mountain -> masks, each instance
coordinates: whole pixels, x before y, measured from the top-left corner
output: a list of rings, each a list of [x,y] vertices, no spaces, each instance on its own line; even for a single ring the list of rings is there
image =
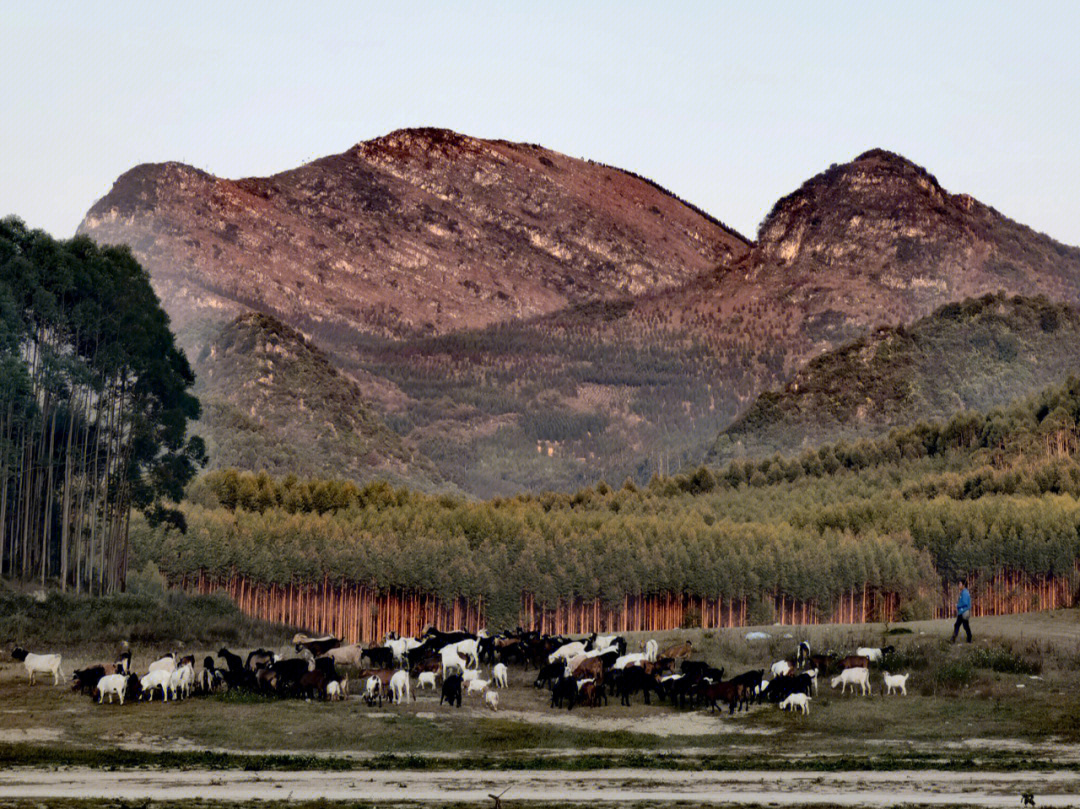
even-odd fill
[[[699,464],[720,433],[762,393],[786,381],[812,359],[884,326],[910,323],[951,302],[998,292],[1080,303],[1080,252],[1010,220],[968,196],[950,194],[925,170],[900,156],[877,149],[824,171],[775,204],[753,243],[650,182],[632,174],[528,145],[476,139],[441,130],[402,130],[270,178],[229,181],[175,163],[137,167],[121,177],[111,192],[91,209],[80,230],[99,240],[130,243],[149,271],[190,355],[197,356],[229,320],[248,311],[266,312],[307,337],[397,434],[431,460],[442,477],[474,495],[510,494],[521,489],[571,489],[603,478],[616,482]]]
[[[198,394],[205,412],[198,429],[206,441],[212,467],[234,467],[309,477],[344,477],[361,481],[380,478],[430,489],[444,486],[432,464],[383,422],[365,401],[357,385],[336,370],[323,353],[293,329],[262,313],[247,313],[228,323],[198,354],[195,364]]]
[[[179,163],[143,164],[126,172],[90,210],[79,229],[102,243],[129,243],[146,268],[181,334],[246,310],[264,311],[314,337],[332,353],[345,354],[358,333],[397,337],[445,333],[557,311],[571,304],[673,286],[746,254],[749,243],[735,232],[653,184],[632,174],[530,145],[477,139],[440,129],[408,129],[359,144],[346,151],[270,177],[227,180]]]
[[[761,458],[777,452],[786,454],[842,439],[879,437],[894,427],[930,420],[943,420],[962,410],[986,411],[1026,397],[1080,371],[1080,311],[1068,305],[1051,303],[1046,299],[991,295],[946,306],[908,326],[884,328],[814,359],[781,389],[764,393],[720,435],[710,455],[710,462],[721,463],[736,457]]]

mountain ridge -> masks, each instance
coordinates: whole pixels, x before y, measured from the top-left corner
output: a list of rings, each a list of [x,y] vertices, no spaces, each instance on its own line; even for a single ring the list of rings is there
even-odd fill
[[[701,461],[722,430],[761,394],[790,378],[809,361],[883,326],[914,322],[946,304],[999,292],[1080,304],[1080,252],[1033,231],[964,194],[950,194],[926,169],[894,153],[875,148],[819,173],[776,202],[751,242],[643,177],[527,144],[482,140],[439,129],[399,130],[271,177],[226,181],[169,163],[153,170],[173,178],[167,185],[134,174],[91,210],[82,230],[97,238],[131,241],[175,319],[189,353],[213,339],[224,323],[247,310],[266,311],[316,343],[398,433],[433,459],[441,474],[466,491],[485,495],[539,488],[575,488],[602,477],[643,479]]]

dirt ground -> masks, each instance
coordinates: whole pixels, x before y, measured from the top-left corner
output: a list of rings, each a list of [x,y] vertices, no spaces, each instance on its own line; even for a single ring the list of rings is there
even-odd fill
[[[216,772],[168,771],[106,772],[82,769],[17,769],[0,772],[0,796],[6,799],[107,799],[111,801],[215,801],[288,800],[366,801],[381,805],[398,802],[441,804],[489,804],[491,794],[502,794],[507,806],[556,800],[563,804],[678,803],[685,805],[755,805],[800,806],[819,804],[850,806],[940,805],[955,806],[1018,806],[1021,793],[1033,792],[1038,806],[1080,806],[1080,772],[1030,773],[912,771],[821,773],[764,772],[668,772],[640,769],[575,772],[505,772],[497,771],[388,773],[379,771],[331,772]]]
[[[688,803],[887,805],[898,804],[1017,805],[1020,791],[1035,791],[1040,805],[1080,805],[1080,612],[1072,610],[974,621],[975,644],[948,645],[951,624],[943,621],[905,624],[910,633],[885,637],[881,626],[760,627],[770,638],[748,642],[745,629],[689,630],[661,634],[658,640],[691,639],[697,657],[732,672],[767,666],[807,638],[815,650],[852,651],[857,645],[893,642],[903,653],[922,648],[933,667],[913,672],[907,697],[882,697],[880,672],[873,672],[874,697],[841,696],[824,681],[805,718],[762,704],[735,716],[653,702],[567,710],[550,709],[547,692],[531,685],[535,672],[512,668],[510,688],[501,691],[499,713],[483,709],[479,697],[466,697],[463,709],[443,707],[429,690],[407,704],[369,707],[356,698],[340,704],[226,695],[180,701],[101,706],[61,685],[27,685],[22,667],[7,658],[0,661],[0,753],[17,766],[19,751],[44,751],[63,763],[65,751],[137,751],[141,754],[214,753],[302,757],[271,772],[248,773],[241,767],[175,772],[162,763],[146,770],[57,768],[11,766],[0,775],[0,798],[129,798],[232,800],[254,798],[443,802],[483,802],[506,787],[518,801]],[[976,652],[1004,648],[1041,665],[1037,673],[977,669],[961,684],[943,688],[928,681]],[[370,768],[387,755],[419,756],[431,770]],[[65,670],[106,659],[100,650],[65,650]],[[161,649],[135,649],[135,667],[140,671]],[[320,773],[331,760],[352,762],[348,772]]]

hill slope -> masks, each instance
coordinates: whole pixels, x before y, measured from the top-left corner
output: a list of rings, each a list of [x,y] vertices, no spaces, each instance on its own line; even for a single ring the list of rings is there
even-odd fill
[[[207,442],[212,467],[234,467],[283,475],[330,476],[361,480],[383,478],[431,489],[439,480],[430,462],[387,426],[365,401],[356,384],[339,373],[319,350],[308,343],[299,333],[266,315],[251,313],[233,320],[199,352],[196,363],[197,389],[205,411],[199,430]]]
[[[82,230],[104,240],[130,241],[149,269],[190,353],[214,338],[223,320],[247,309],[270,312],[320,345],[395,430],[432,458],[442,475],[476,495],[506,494],[524,488],[573,488],[601,477],[616,481],[699,463],[720,432],[761,393],[789,378],[808,361],[880,327],[910,322],[943,305],[996,291],[1080,303],[1080,253],[1018,224],[967,196],[948,194],[927,171],[897,155],[875,150],[824,171],[778,202],[762,224],[756,246],[658,188],[629,174],[527,145],[473,139],[440,130],[404,130],[274,177],[227,182],[176,164],[133,168],[88,215]]]
[[[1080,311],[1070,306],[1051,303],[1045,299],[993,295],[946,306],[907,327],[884,328],[814,359],[781,389],[763,393],[718,439],[710,455],[710,462],[721,462],[736,456],[761,457],[775,452],[788,453],[845,438],[874,437],[896,427],[928,419],[943,419],[960,410],[986,410],[1007,405],[1080,370]]]
[[[334,354],[359,333],[395,336],[444,333],[554,311],[576,302],[602,299],[675,285],[748,252],[744,238],[652,184],[627,173],[530,145],[477,139],[438,129],[401,130],[271,177],[227,181],[178,163],[139,165],[120,177],[109,193],[91,208],[79,230],[103,242],[128,242],[148,270],[181,333],[195,320],[252,309],[267,312],[315,337]]]

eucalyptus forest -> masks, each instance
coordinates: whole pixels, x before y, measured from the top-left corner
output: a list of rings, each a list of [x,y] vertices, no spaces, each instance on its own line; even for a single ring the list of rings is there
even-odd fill
[[[100,247],[86,237],[61,242],[12,218],[0,220],[0,574],[92,593],[108,592],[123,586],[128,557],[129,520],[134,507],[149,525],[168,523],[183,529],[183,516],[174,506],[203,460],[202,441],[188,434],[188,424],[199,416],[199,403],[188,391],[194,379],[144,271],[126,247]]]

